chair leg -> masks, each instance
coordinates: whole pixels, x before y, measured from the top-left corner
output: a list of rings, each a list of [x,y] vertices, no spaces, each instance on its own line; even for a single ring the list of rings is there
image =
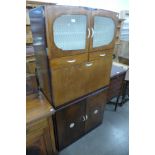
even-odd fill
[[[121,106],[124,104],[125,100],[126,93],[127,89],[127,84],[128,86],[127,80],[123,89],[123,93],[121,102]]]
[[[118,104],[120,96],[120,94],[117,98],[115,105],[115,109],[114,109],[116,112]]]

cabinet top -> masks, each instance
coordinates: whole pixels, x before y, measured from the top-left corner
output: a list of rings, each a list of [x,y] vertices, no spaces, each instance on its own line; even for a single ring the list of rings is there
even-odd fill
[[[49,103],[42,93],[41,93],[38,95],[28,96],[26,99],[26,124],[28,124],[40,119],[47,117],[48,117],[53,114],[55,110],[53,108]]]
[[[121,74],[125,72],[128,72],[126,71],[130,68],[128,66],[120,63],[113,62],[111,72],[111,77],[113,77],[117,75]]]

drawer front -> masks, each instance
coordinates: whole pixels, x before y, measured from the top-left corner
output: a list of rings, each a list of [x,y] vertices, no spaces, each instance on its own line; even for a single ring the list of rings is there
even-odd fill
[[[98,59],[104,59],[102,60],[108,59],[112,59],[112,55],[113,49],[109,49],[111,50],[107,50],[95,52],[89,53],[89,59],[90,61]]]
[[[120,83],[124,80],[125,74],[121,74],[119,75],[118,75],[114,77],[111,78],[110,82],[113,83]]]
[[[26,94],[28,95],[32,94],[37,93],[38,89],[36,78],[37,77],[33,74],[29,74],[31,75],[27,75],[26,78]]]
[[[121,88],[123,81],[124,80],[113,80],[115,81],[110,81],[110,83],[109,88],[112,89],[117,89]]]
[[[27,60],[26,63],[26,72],[31,74],[35,74],[35,72],[36,64],[35,59],[31,59],[33,60]]]
[[[29,124],[26,125],[26,141],[27,145],[31,145],[31,144],[39,139],[44,133],[46,129],[47,127],[48,129],[48,123],[46,119],[42,119],[42,120],[37,121],[33,123]]]
[[[81,54],[77,55],[64,57],[52,59],[50,62],[50,65],[52,69],[67,67],[77,64],[79,64],[87,61],[88,59],[88,55],[86,52],[85,54]]]
[[[26,128],[27,132],[26,130],[27,134],[34,132],[36,132],[38,130],[42,130],[47,127],[48,127],[48,124],[47,119],[43,119],[38,121],[37,121],[33,123],[27,125]]]

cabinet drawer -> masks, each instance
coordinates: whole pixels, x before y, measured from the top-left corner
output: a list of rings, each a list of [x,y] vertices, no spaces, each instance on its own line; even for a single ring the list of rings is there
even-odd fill
[[[36,64],[35,59],[28,59],[26,62],[26,72],[31,74],[35,74],[35,72]]]
[[[107,98],[108,102],[112,97],[114,97],[118,96],[121,90],[122,89],[118,89],[112,90],[114,89],[109,89],[108,92]]]
[[[88,55],[86,52],[85,54],[81,54],[77,55],[64,57],[52,59],[50,62],[50,67],[53,69],[66,67],[71,66],[73,65],[82,63],[87,61],[88,59]]]
[[[42,120],[37,121],[31,124],[27,125],[26,129],[26,133],[29,134],[33,132],[41,131],[48,126],[48,123],[46,119],[42,119]]]
[[[98,59],[105,59],[103,60],[108,59],[112,59],[112,51],[114,50],[111,49],[109,50],[107,50],[95,52],[89,53],[89,59],[90,61]]]
[[[114,83],[109,85],[109,89],[113,90],[120,89],[121,89],[122,85],[122,81],[121,83]]]

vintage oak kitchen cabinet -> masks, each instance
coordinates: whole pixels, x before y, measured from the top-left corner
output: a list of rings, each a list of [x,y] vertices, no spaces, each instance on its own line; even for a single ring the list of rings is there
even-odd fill
[[[63,6],[53,5],[43,7],[43,6],[30,10],[30,18],[31,26],[33,37],[33,43],[35,51],[37,68],[39,77],[40,88],[44,94],[55,108],[59,108],[83,96],[87,95],[92,92],[102,88],[109,84],[111,67],[112,63],[112,55],[114,47],[118,14],[114,12],[98,9],[94,9],[82,7]]]

